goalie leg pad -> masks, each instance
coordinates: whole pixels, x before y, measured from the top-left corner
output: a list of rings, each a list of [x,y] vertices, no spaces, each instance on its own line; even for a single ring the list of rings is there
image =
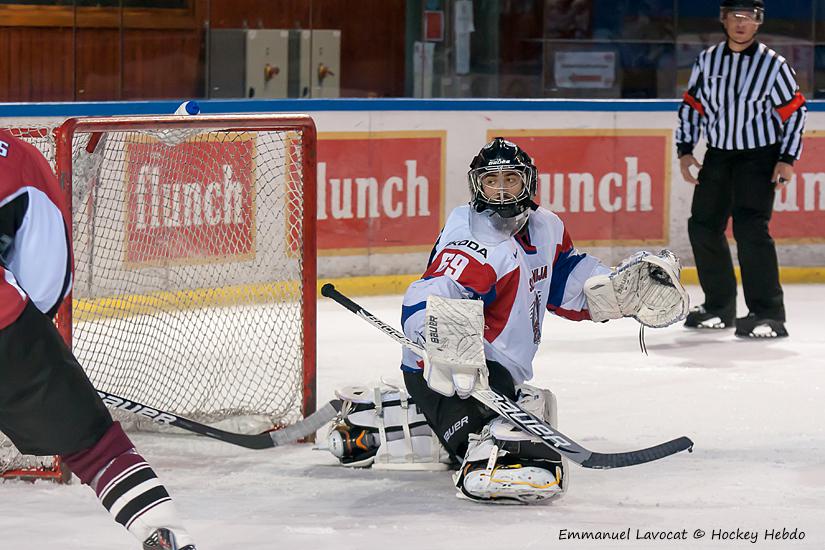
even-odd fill
[[[517,399],[517,404],[525,411],[543,420],[554,427],[558,426],[557,400],[554,394],[549,390],[536,387],[526,384],[516,385]],[[557,459],[561,456],[542,443],[541,438],[524,432],[508,421],[498,418],[497,421],[491,422],[490,427],[492,434],[497,440],[511,442],[515,445],[525,446],[526,443],[536,443],[540,452],[539,456],[545,456],[549,458]],[[512,447],[511,451],[522,456],[516,449]]]
[[[402,388],[385,383],[372,389],[364,386],[345,388],[336,392],[337,396],[346,402],[340,416],[333,424],[327,439],[329,449],[343,465],[351,467],[372,467],[377,469],[446,470],[451,461],[424,417],[413,401]]]
[[[558,425],[557,401],[555,396],[550,390],[536,387],[528,384],[521,384],[516,387],[517,397],[517,402],[525,411],[530,413],[547,422],[554,427]]]

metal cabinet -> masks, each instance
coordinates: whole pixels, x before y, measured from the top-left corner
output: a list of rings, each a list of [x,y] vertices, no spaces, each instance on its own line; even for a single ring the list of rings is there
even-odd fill
[[[246,31],[242,29],[213,29],[209,34],[207,88],[206,97],[215,98],[237,98],[246,97],[245,74],[245,67],[242,61],[246,56]]]
[[[263,29],[261,30],[249,30],[246,34],[246,89],[247,97],[264,98],[282,98],[287,97],[288,86],[289,30],[279,30]]]
[[[227,29],[214,29],[210,33],[207,86],[206,97],[219,98],[232,98],[251,97],[260,98],[309,97],[334,98],[340,96],[340,50],[341,30]]]
[[[300,48],[300,74],[301,90],[308,88],[312,97],[325,98],[336,98],[340,96],[340,52],[341,30],[314,30],[312,31],[301,31]]]

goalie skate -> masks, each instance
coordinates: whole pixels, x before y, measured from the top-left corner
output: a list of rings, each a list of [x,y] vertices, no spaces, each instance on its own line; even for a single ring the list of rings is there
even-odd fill
[[[563,495],[561,466],[555,466],[555,473],[547,469],[547,464],[535,466],[524,464],[499,464],[490,469],[486,468],[484,464],[470,463],[457,475],[464,476],[458,496],[476,501],[526,503],[534,503],[551,499]]]
[[[480,502],[513,503],[533,503],[549,500],[563,495],[567,485],[564,475],[564,462],[555,452],[551,457],[545,447],[532,441],[531,437],[501,419],[497,419],[485,426],[480,435],[471,435],[467,452],[461,468],[454,476],[454,482],[459,491],[457,496]]]

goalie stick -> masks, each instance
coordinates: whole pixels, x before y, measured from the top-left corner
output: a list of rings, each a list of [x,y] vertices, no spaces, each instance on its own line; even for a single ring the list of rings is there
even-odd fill
[[[208,437],[250,449],[256,450],[270,448],[294,442],[313,434],[325,424],[333,419],[341,411],[343,404],[342,400],[332,400],[315,412],[294,424],[281,428],[257,434],[241,434],[227,431],[200,423],[193,420],[147,406],[100,390],[96,390],[103,401],[107,406],[148,418],[160,424],[172,426]]]
[[[652,447],[635,451],[616,453],[599,453],[588,450],[535,416],[525,411],[509,398],[493,390],[483,390],[475,389],[471,396],[524,431],[539,437],[542,442],[557,452],[583,467],[597,469],[607,469],[637,465],[663,458],[685,450],[692,451],[693,443],[688,437],[680,437]],[[328,283],[321,288],[321,295],[330,298],[368,322],[398,342],[423,358],[427,358],[424,347],[408,338],[393,327],[385,323],[341,293],[332,284]]]

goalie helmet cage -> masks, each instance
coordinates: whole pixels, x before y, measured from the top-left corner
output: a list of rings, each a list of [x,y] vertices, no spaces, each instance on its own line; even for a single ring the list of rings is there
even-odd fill
[[[254,432],[273,425],[291,423],[315,411],[316,239],[316,132],[313,120],[307,115],[149,116],[145,117],[71,118],[52,130],[31,124],[14,134],[35,144],[54,164],[71,210],[75,272],[72,299],[64,301],[55,322],[97,388],[203,422],[214,422],[233,431]],[[59,460],[6,461],[4,477],[66,479]]]

